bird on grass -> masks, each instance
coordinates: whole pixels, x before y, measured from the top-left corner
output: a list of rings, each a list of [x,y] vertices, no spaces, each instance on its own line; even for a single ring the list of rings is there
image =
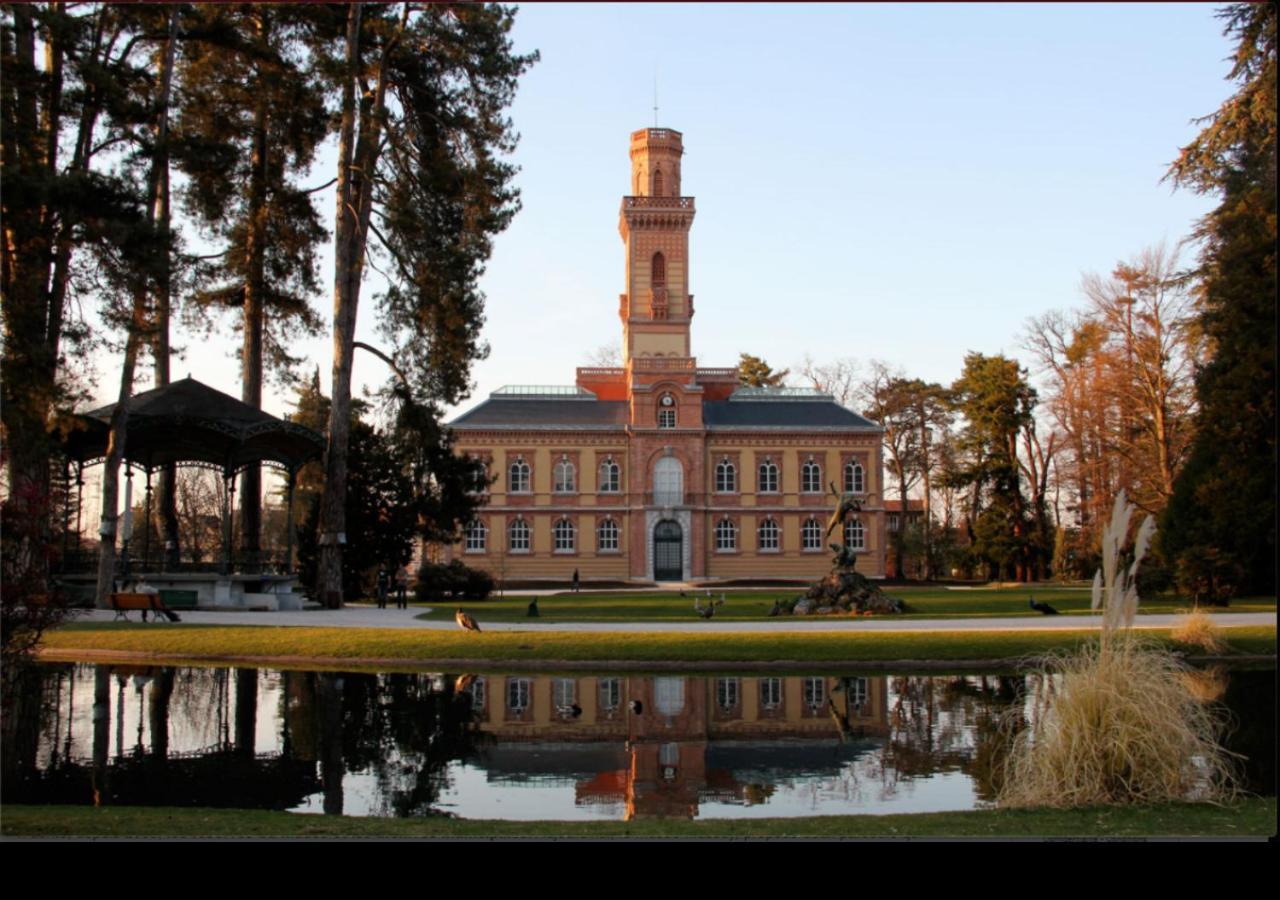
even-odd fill
[[[1057,610],[1047,603],[1035,601],[1033,597],[1029,599],[1029,607],[1045,615],[1057,615],[1061,613]]]
[[[457,608],[455,615],[455,620],[460,627],[467,631],[481,632],[480,627],[473,617],[466,613],[461,608]]]
[[[714,615],[716,608],[725,604],[723,593],[718,600],[710,601],[706,607],[702,606],[698,598],[695,598],[694,608],[698,615],[704,619],[711,619]]]
[[[533,618],[540,617],[540,614],[537,603],[537,597],[533,597],[527,607],[527,617]]]
[[[773,606],[768,613],[768,617],[777,617],[781,614],[782,608],[780,599],[775,599]]]

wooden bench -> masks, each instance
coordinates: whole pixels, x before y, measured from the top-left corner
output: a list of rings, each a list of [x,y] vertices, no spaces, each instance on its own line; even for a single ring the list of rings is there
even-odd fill
[[[128,621],[128,610],[141,610],[143,621],[147,621],[146,615],[148,611],[157,612],[157,622],[161,614],[173,621],[177,619],[166,606],[159,593],[114,592],[108,595],[109,605],[116,613],[116,621],[122,618]]]

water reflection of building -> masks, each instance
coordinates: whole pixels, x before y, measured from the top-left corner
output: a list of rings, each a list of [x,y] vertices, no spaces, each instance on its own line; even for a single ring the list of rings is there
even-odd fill
[[[812,765],[827,765],[857,753],[859,738],[883,738],[888,734],[887,681],[884,677],[762,676],[563,677],[515,675],[477,678],[471,685],[473,712],[483,730],[493,735],[498,743],[489,755],[489,765],[528,772],[539,767],[549,776],[567,777],[576,773],[575,794],[578,804],[617,804],[625,806],[627,818],[642,816],[693,817],[705,799],[742,803],[758,803],[771,789],[749,773]],[[596,744],[595,753],[583,747]]]

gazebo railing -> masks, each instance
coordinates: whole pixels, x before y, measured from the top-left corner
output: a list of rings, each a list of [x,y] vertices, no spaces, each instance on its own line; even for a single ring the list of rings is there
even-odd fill
[[[296,572],[285,552],[238,553],[227,565],[218,551],[201,554],[182,553],[177,561],[166,561],[162,550],[153,550],[146,556],[130,547],[127,556],[118,552],[116,566],[117,576],[148,574],[214,573],[280,575],[290,575]],[[72,550],[63,555],[55,564],[55,568],[61,575],[85,575],[96,573],[100,561],[97,550]]]

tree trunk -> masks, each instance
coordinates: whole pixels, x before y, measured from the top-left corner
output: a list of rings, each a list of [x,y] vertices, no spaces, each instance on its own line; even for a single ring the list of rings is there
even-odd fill
[[[165,387],[171,382],[170,364],[171,268],[168,250],[171,218],[168,131],[168,112],[177,34],[177,14],[171,9],[168,15],[168,36],[162,51],[160,70],[160,101],[163,105],[157,128],[156,148],[158,180],[155,205],[155,217],[159,237],[167,250],[158,264],[154,292],[155,320],[155,336],[153,347],[156,387]],[[176,569],[180,560],[180,543],[176,493],[176,466],[170,464],[161,471],[159,482],[159,513],[164,546],[162,569]]]
[[[255,111],[249,192],[246,243],[246,278],[243,304],[242,401],[255,408],[262,408],[263,340],[265,289],[266,189],[268,157],[268,116],[265,95],[260,95]],[[245,469],[241,477],[240,503],[241,511],[241,556],[251,567],[258,562],[261,546],[261,466],[254,464]],[[270,39],[266,10],[258,14],[259,39],[265,47]]]
[[[325,460],[325,481],[320,510],[319,535],[320,555],[317,582],[321,602],[331,609],[342,604],[342,557],[345,540],[345,509],[347,482],[347,461],[351,413],[351,384],[356,325],[364,257],[372,207],[373,177],[379,156],[386,87],[385,58],[391,46],[382,48],[373,88],[366,87],[357,107],[355,88],[360,56],[360,6],[352,3],[348,12],[347,71],[344,83],[340,132],[335,251],[334,353],[332,395]],[[402,14],[401,33],[407,20],[409,4]]]
[[[115,573],[115,546],[118,504],[119,468],[125,454],[129,412],[137,360],[144,343],[151,343],[155,337],[149,333],[149,294],[154,286],[154,271],[149,267],[138,273],[128,327],[118,400],[113,414],[102,478],[102,510],[100,530],[101,541],[95,605],[105,609]],[[162,184],[167,183],[167,157],[162,153],[153,157],[148,188],[146,226],[154,232],[160,211],[167,213],[167,201],[161,204]],[[157,134],[167,138],[168,101],[173,61],[173,41],[169,40],[159,59],[161,89],[155,110]],[[168,247],[165,243],[158,257],[164,259],[167,271]],[[173,34],[173,17],[171,13],[169,35]],[[144,528],[150,528],[150,522],[144,522]]]
[[[319,555],[317,579],[318,598],[328,609],[342,605],[342,545],[345,541],[346,464],[349,439],[351,362],[354,354],[355,305],[358,301],[358,260],[355,253],[357,174],[352,171],[356,113],[355,80],[358,67],[361,10],[357,3],[348,8],[347,69],[343,86],[335,231],[335,279],[332,393],[325,457],[325,480],[319,519]]]

